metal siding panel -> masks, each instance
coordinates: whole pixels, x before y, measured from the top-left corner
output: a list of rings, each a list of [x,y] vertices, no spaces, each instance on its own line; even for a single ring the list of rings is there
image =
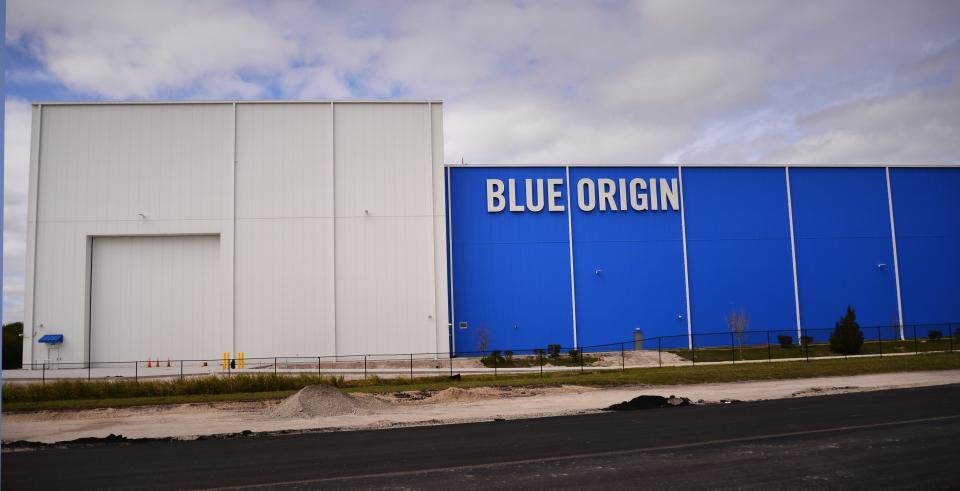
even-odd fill
[[[237,218],[267,218],[317,217],[333,217],[333,178],[331,109],[329,105],[306,104],[238,104],[237,126]]]
[[[44,109],[46,118],[41,139],[43,164],[41,168],[40,219],[48,221],[93,220],[139,220],[139,212],[154,220],[230,217],[229,183],[232,142],[229,106],[169,106],[58,106]]]
[[[433,224],[432,217],[343,218],[337,222],[336,240],[337,268],[337,323],[336,343],[338,355],[354,355],[368,353],[434,353],[436,334],[434,319],[433,276],[433,258],[430,243]]]
[[[580,344],[585,347],[606,343],[632,341],[634,329],[641,328],[645,337],[664,336],[678,336],[664,341],[665,346],[687,347],[685,310],[686,310],[680,211],[643,211],[582,211],[578,205],[576,184],[582,178],[608,178],[612,179],[653,178],[677,179],[677,168],[570,168],[570,176],[573,210],[572,218],[573,246],[577,300],[577,327]]]
[[[247,357],[268,356],[326,356],[335,354],[333,280],[333,218],[294,218],[265,220],[242,219],[238,221],[237,278],[237,351],[244,351]]]
[[[521,183],[523,178],[565,178],[563,168],[520,169],[516,168],[451,168],[451,197],[453,277],[456,349],[461,355],[479,350],[478,331],[483,328],[489,333],[490,349],[525,349],[544,348],[552,342],[572,347],[573,340],[567,216],[565,212],[488,213],[486,209],[486,178],[516,179]],[[468,329],[458,329],[459,322],[468,322]]]
[[[905,324],[955,323],[960,321],[960,224],[960,168],[946,169],[890,169],[891,188],[899,258],[904,320]],[[918,328],[918,335],[925,336],[928,326]],[[948,334],[944,326],[934,328]],[[955,324],[953,330],[960,329],[960,325]],[[906,335],[912,335],[912,330],[908,329]]]
[[[329,104],[238,104],[237,139],[237,262],[236,349],[249,357],[262,356],[333,355],[335,349],[334,300],[333,170],[331,108]]]
[[[733,311],[744,312],[750,320],[750,330],[794,329],[796,324],[789,224],[784,169],[770,168],[751,169],[737,168],[693,168],[684,170],[684,187],[693,327],[695,332],[727,332],[726,316]]]
[[[860,326],[897,325],[898,317],[885,174],[882,168],[791,168],[790,172],[795,226],[798,279],[802,326],[806,329],[831,328],[843,314],[848,303],[856,309]],[[817,337],[825,338],[828,333],[823,331]]]
[[[430,115],[427,104],[409,105],[336,104],[334,122],[335,201],[336,341],[338,355],[361,354],[365,352],[436,352],[435,272],[432,175],[434,166],[432,156]]]

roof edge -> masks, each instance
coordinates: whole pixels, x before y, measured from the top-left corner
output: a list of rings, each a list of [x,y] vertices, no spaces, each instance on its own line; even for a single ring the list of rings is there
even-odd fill
[[[31,106],[58,106],[81,105],[159,105],[200,104],[204,105],[229,104],[429,104],[442,104],[443,100],[418,99],[398,100],[355,99],[333,100],[291,99],[287,100],[281,99],[274,100],[175,100],[111,101],[32,101]]]

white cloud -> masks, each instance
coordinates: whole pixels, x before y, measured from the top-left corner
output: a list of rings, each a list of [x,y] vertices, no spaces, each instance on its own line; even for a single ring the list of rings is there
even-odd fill
[[[22,99],[8,97],[5,101],[4,168],[4,202],[3,261],[3,322],[23,320],[23,290],[24,286],[27,203],[31,125],[31,106]]]

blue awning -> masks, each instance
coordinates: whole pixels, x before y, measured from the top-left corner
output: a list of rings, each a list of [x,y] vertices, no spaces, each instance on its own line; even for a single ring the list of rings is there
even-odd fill
[[[40,343],[51,344],[55,344],[62,343],[64,336],[61,334],[49,334],[42,336],[39,340]]]

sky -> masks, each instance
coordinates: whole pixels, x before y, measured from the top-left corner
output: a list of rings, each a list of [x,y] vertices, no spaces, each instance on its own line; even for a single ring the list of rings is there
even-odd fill
[[[363,1],[87,0],[81,1],[7,0],[4,193],[3,322],[22,320],[31,102],[58,100],[311,99],[443,99],[446,162],[495,163],[954,163],[960,160],[960,1],[679,1]]]

